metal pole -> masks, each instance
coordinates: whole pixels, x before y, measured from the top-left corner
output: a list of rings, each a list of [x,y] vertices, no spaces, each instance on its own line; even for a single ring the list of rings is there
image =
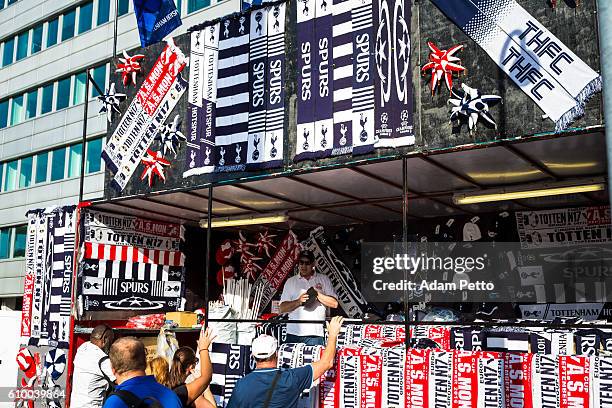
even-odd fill
[[[608,0],[600,0],[597,2],[600,34],[600,63],[604,84],[603,90],[604,110],[604,120],[606,124],[606,138],[608,165],[608,174],[609,180],[612,180],[612,122],[612,92],[606,85],[612,84],[612,68],[610,65],[612,62],[612,3]],[[609,194],[612,193],[612,189],[609,189]],[[610,195],[610,199],[612,202],[612,195]]]
[[[118,22],[118,12],[119,0],[115,0],[115,10],[114,25],[113,46],[113,53],[112,57],[114,60],[116,56],[117,46],[117,42]]]
[[[407,254],[408,230],[408,206],[407,165],[407,158],[403,156],[402,161],[402,238],[402,243],[403,253]],[[408,347],[410,343],[409,323],[410,319],[410,307],[408,301],[408,293],[406,287],[404,289],[404,314],[405,342],[405,346]],[[404,272],[404,279],[406,282],[408,278],[406,269]]]
[[[83,202],[84,186],[85,167],[86,159],[86,148],[87,126],[89,95],[90,67],[86,71],[85,95],[84,98],[84,107],[82,135],[82,151],[80,176],[79,197],[79,203]]]
[[[210,256],[211,234],[212,215],[213,197],[213,184],[211,183],[208,190],[208,198],[207,221],[206,251],[205,270],[205,291],[204,295],[205,301],[205,308],[204,313],[205,319],[204,323],[206,327],[208,326],[209,306],[209,288],[210,266]],[[222,278],[224,279],[224,275]]]

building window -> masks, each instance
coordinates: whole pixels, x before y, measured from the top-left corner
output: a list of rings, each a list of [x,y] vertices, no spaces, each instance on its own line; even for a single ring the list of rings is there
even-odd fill
[[[98,138],[87,142],[86,149],[87,156],[85,172],[88,174],[100,171],[101,169],[102,138]]]
[[[0,259],[5,259],[9,258],[10,249],[11,233],[12,228],[4,228],[0,229]]]
[[[87,78],[86,71],[75,75],[75,84],[73,98],[73,106],[84,102],[86,79]]]
[[[65,172],[66,148],[56,149],[52,151],[51,166],[51,181],[55,181],[60,180],[64,178]]]
[[[99,86],[101,90],[105,91],[106,81],[106,64],[98,67],[94,68],[93,72],[92,77],[95,83]],[[96,88],[92,86],[92,97],[96,97],[100,95]]]
[[[69,106],[70,98],[70,86],[71,78],[69,77],[62,80],[58,81],[58,88],[56,98],[56,110],[60,110]]]
[[[196,11],[210,6],[211,2],[210,0],[188,0],[187,10],[188,14]]]
[[[98,3],[97,26],[101,25],[109,21],[110,11],[110,0],[99,0]]]
[[[80,172],[82,152],[82,144],[76,144],[69,147],[69,151],[68,174],[68,178],[80,176]]]
[[[27,233],[27,225],[21,225],[14,228],[14,236],[13,255],[12,253],[13,258],[21,257],[25,257],[25,252]]]
[[[23,119],[24,108],[23,101],[23,95],[12,98],[11,113],[11,118],[10,125],[12,126],[20,123]]]
[[[175,2],[175,4],[179,14],[179,17],[182,13],[182,0],[174,0]]]
[[[24,188],[30,186],[32,181],[32,176],[33,156],[29,156],[21,159],[20,171],[19,178],[19,188]]]
[[[58,30],[59,22],[58,18],[54,18],[56,19],[51,20],[48,22],[47,31],[47,45],[46,43],[47,48],[57,44],[58,40]]]
[[[61,41],[65,41],[75,36],[75,22],[76,10],[71,10],[63,15],[62,30]]]
[[[17,46],[16,61],[18,61],[28,56],[28,51],[29,31],[26,31],[26,32],[19,34],[17,38]]]
[[[80,6],[79,11],[79,22],[78,33],[80,34],[89,30],[92,28],[93,8],[93,2],[89,2]]]
[[[48,157],[49,153],[47,152],[37,154],[36,163],[36,170],[35,183],[42,183],[47,181],[47,177]]]
[[[6,164],[5,176],[4,185],[4,191],[10,191],[14,190],[17,186],[17,179],[18,159],[13,161]]]
[[[42,43],[43,25],[41,24],[37,26],[33,28],[32,33],[31,55],[32,54],[34,54],[42,50]]]
[[[37,109],[37,103],[38,89],[35,90],[27,93],[25,119],[28,119],[36,117]]]
[[[118,0],[118,15],[121,16],[127,14],[129,10],[129,0]]]
[[[4,66],[10,65],[13,61],[14,51],[14,39],[11,39],[4,42],[4,46],[3,57],[2,61]]]
[[[53,106],[53,92],[54,84],[50,84],[48,85],[43,87],[42,90],[42,95],[41,114],[44,114],[52,111]]]
[[[8,100],[4,100],[6,101],[0,102],[0,129],[6,127],[8,123]]]

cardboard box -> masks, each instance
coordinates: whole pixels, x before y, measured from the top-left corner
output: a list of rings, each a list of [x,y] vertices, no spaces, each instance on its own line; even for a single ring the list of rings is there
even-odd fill
[[[166,321],[170,320],[176,323],[180,327],[185,327],[190,328],[197,324],[197,314],[193,312],[166,312]]]

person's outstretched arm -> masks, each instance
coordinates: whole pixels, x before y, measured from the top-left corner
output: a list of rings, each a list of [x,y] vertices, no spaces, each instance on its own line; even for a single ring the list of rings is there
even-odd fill
[[[209,327],[206,330],[201,332],[198,342],[200,365],[200,376],[193,381],[186,385],[187,391],[187,405],[188,405],[195,401],[199,396],[203,394],[206,389],[209,385],[212,379],[212,365],[209,353],[209,347],[214,337]]]
[[[336,345],[338,336],[344,320],[342,317],[336,316],[327,323],[328,339],[325,349],[320,360],[311,364],[313,369],[313,381],[322,376],[325,372],[333,367],[336,351]]]

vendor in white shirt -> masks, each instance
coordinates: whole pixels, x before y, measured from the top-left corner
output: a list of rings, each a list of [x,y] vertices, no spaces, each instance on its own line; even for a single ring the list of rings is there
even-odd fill
[[[323,323],[287,323],[287,343],[303,343],[307,345],[324,345],[324,322],[327,312],[327,308],[338,308],[337,296],[329,278],[325,275],[314,272],[314,255],[311,251],[303,250],[300,254],[298,262],[299,274],[287,279],[282,292],[280,307],[280,313],[289,313],[289,320],[319,320]],[[312,286],[316,292],[316,297],[309,301],[309,296],[307,292]]]

